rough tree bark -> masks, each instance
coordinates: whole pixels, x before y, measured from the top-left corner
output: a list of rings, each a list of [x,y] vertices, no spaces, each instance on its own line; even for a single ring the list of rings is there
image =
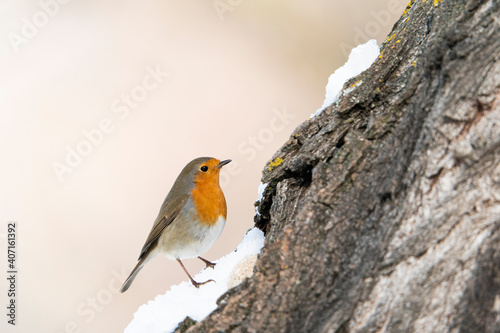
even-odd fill
[[[190,328],[189,332],[233,331],[238,332],[500,332],[500,103],[499,99],[500,71],[499,0],[412,0],[384,44],[380,58],[365,72],[346,83],[341,99],[318,116],[300,125],[264,169],[262,181],[269,184],[258,207],[261,216],[256,216],[256,225],[266,232],[266,245],[257,263],[254,276],[219,299],[219,307],[205,320]]]

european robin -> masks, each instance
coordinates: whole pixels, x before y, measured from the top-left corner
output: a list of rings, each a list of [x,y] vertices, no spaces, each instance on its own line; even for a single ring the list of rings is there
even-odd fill
[[[197,257],[205,263],[207,267],[213,268],[215,264],[199,256],[211,248],[222,232],[225,224],[227,209],[225,198],[219,184],[219,174],[222,167],[232,161],[228,160],[221,161],[210,157],[200,157],[187,164],[177,178],[162,205],[152,228],[139,256],[139,261],[121,288],[122,293],[127,290],[143,266],[157,255],[162,254],[173,260],[177,260],[196,288],[213,280],[209,280],[201,283],[195,281],[190,275],[182,263],[182,259]]]

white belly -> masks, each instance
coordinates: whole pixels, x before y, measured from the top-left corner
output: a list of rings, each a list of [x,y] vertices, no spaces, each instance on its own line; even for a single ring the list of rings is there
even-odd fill
[[[222,232],[225,225],[225,219],[221,216],[213,226],[206,226],[194,221],[181,221],[185,223],[173,223],[165,229],[160,237],[157,249],[158,254],[162,254],[172,260],[179,259],[195,258],[202,255],[212,247]]]

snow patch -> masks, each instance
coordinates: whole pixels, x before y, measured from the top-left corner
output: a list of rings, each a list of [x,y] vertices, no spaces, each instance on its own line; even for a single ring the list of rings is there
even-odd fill
[[[197,289],[188,280],[173,286],[163,295],[157,296],[154,301],[150,301],[146,304],[139,307],[133,319],[124,332],[129,333],[139,333],[172,332],[183,319],[188,316],[197,321],[202,320],[217,307],[216,302],[218,298],[230,288],[234,287],[253,274],[253,267],[260,252],[264,245],[264,234],[260,229],[254,228],[249,230],[235,251],[215,261],[216,265],[214,269],[209,268],[202,271],[193,278],[199,282],[211,279],[216,281],[201,286]]]
[[[358,75],[370,67],[380,54],[380,50],[375,39],[372,39],[366,43],[358,46],[352,50],[346,63],[341,67],[337,69],[334,73],[330,75],[326,89],[326,95],[322,107],[314,114],[311,117],[317,116],[325,109],[329,106],[338,101],[342,88],[346,81]],[[354,88],[362,84],[362,80],[353,87]]]

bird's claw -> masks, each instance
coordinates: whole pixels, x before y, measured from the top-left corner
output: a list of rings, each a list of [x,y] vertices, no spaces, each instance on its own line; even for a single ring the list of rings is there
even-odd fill
[[[211,279],[208,280],[204,282],[197,282],[193,280],[191,280],[192,284],[197,288],[199,288],[199,286],[203,285],[210,282],[214,282],[215,284],[215,280]]]

